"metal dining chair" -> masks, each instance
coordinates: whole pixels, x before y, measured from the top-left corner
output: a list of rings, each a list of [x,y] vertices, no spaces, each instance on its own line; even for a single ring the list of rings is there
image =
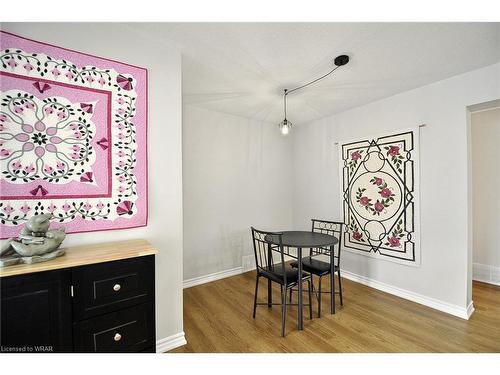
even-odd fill
[[[268,302],[257,303],[257,299],[259,283],[259,280],[262,276],[271,282],[279,283],[281,291],[281,297],[282,321],[282,336],[285,336],[286,309],[287,305],[287,291],[292,288],[298,285],[298,270],[285,262],[285,252],[282,243],[282,232],[265,232],[251,227],[257,272],[253,311],[253,318],[255,319],[257,305],[267,305],[269,308],[276,304],[269,298],[271,291],[269,290]],[[302,281],[308,283],[309,309],[310,319],[312,319],[312,300],[311,275],[303,271],[302,276]],[[266,240],[266,236],[273,236],[273,240],[274,244]],[[274,258],[278,258],[277,263]],[[288,305],[297,305],[289,303]]]
[[[318,317],[321,317],[321,297],[322,293],[330,293],[331,299],[335,298],[335,294],[339,294],[340,298],[340,303],[343,307],[342,285],[340,265],[341,243],[344,223],[338,222],[315,219],[311,219],[312,223],[312,232],[322,233],[334,236],[338,239],[338,243],[334,248],[334,275],[330,275],[335,278],[335,272],[338,276],[339,292],[322,290],[322,278],[330,274],[331,270],[330,261],[330,248],[325,248],[321,247],[317,248],[311,248],[310,251],[309,256],[302,258],[302,266],[305,271],[311,274],[311,281],[313,281],[313,275],[317,275],[319,278],[318,292],[314,291],[314,282],[313,285],[313,290],[317,296],[318,304]],[[321,260],[317,258],[320,255],[328,256],[328,260]],[[291,267],[297,268],[299,264],[295,261],[290,263]],[[292,296],[293,290],[290,293],[290,303],[292,300]]]

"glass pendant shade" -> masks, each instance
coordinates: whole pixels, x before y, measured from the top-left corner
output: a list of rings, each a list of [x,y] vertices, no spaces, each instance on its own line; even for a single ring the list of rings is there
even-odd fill
[[[289,134],[290,131],[292,127],[292,123],[285,118],[279,125],[279,128],[282,134],[285,135]]]

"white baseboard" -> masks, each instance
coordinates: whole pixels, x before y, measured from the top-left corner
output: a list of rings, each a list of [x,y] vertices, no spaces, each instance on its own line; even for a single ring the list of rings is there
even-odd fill
[[[240,274],[243,272],[243,267],[238,267],[231,269],[222,271],[211,274],[190,279],[183,281],[183,289],[187,288],[202,284],[221,279]]]
[[[397,296],[435,309],[458,317],[464,319],[468,320],[474,309],[473,303],[471,302],[468,307],[463,307],[418,294],[416,293],[374,280],[367,277],[358,275],[345,270],[341,271],[342,276],[350,280]]]
[[[180,332],[180,333],[175,334],[165,338],[157,340],[156,345],[156,353],[163,353],[176,348],[187,344],[187,342],[185,338],[185,334],[184,332]]]
[[[474,263],[473,266],[473,280],[492,284],[500,286],[500,267],[489,265]]]
[[[469,319],[475,310],[474,305],[472,300],[467,307],[467,318],[468,316],[467,320]]]

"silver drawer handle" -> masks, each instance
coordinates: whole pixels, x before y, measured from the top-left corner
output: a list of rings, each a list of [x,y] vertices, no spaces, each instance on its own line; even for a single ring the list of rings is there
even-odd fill
[[[116,341],[116,342],[121,340],[122,336],[120,335],[122,334],[116,333],[114,337],[114,341]]]
[[[121,289],[121,285],[120,284],[116,284],[113,286],[113,290],[115,291],[119,291]]]

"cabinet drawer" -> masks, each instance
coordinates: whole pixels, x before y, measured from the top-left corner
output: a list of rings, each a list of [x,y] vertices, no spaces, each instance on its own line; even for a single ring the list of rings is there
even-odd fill
[[[154,317],[153,307],[152,303],[145,303],[136,306],[79,322],[74,325],[74,348],[76,352],[138,352],[151,347],[154,345],[154,325],[152,321]]]
[[[73,308],[75,320],[81,320],[118,310],[154,299],[154,255],[136,258],[104,263],[76,268],[72,270],[73,290]]]

